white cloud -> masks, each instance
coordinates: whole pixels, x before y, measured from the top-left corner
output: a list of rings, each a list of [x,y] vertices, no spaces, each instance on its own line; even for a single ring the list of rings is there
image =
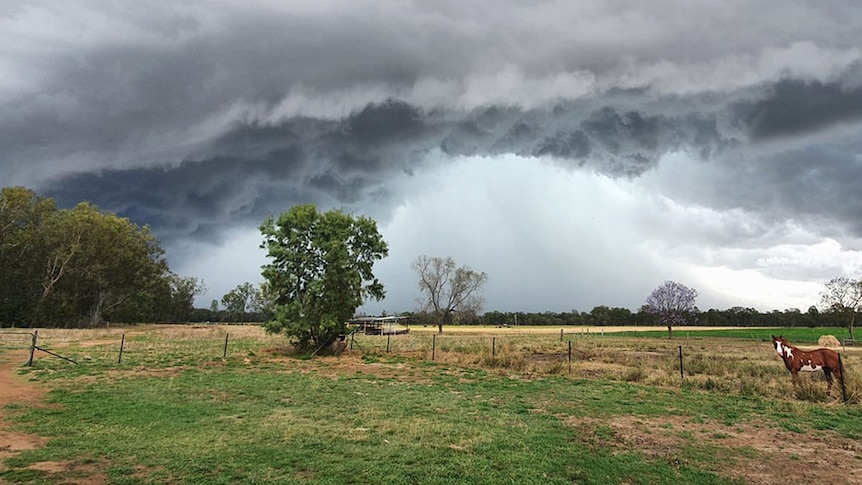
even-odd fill
[[[632,180],[615,179],[580,171],[566,171],[541,160],[508,156],[492,158],[463,158],[436,165],[446,167],[436,171],[419,173],[402,187],[408,196],[391,221],[380,226],[390,246],[390,257],[378,264],[378,273],[388,290],[387,300],[362,307],[367,312],[413,310],[418,292],[410,264],[418,255],[453,256],[456,262],[489,273],[486,310],[564,311],[574,308],[587,312],[596,305],[620,306],[637,310],[651,290],[669,278],[699,289],[701,309],[751,305],[763,311],[795,307],[804,309],[816,303],[825,275],[856,271],[862,261],[862,253],[843,249],[836,241],[821,237],[789,220],[769,223],[736,208],[724,211],[676,202],[660,191],[674,182],[673,164],[667,164],[650,177]],[[722,232],[733,233],[735,237],[720,238]]]
[[[263,238],[256,228],[237,229],[227,236],[222,243],[217,246],[201,242],[189,243],[171,249],[169,263],[173,271],[181,276],[192,276],[203,279],[208,288],[206,293],[197,297],[196,307],[208,307],[213,299],[220,301],[222,296],[244,282],[259,283],[263,280],[261,274],[261,266],[267,262],[264,250],[258,248]]]

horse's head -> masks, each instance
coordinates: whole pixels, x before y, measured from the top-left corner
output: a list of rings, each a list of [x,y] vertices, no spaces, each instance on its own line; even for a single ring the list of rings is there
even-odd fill
[[[789,342],[781,336],[775,337],[777,336],[772,335],[773,346],[778,355],[784,358],[788,349]]]

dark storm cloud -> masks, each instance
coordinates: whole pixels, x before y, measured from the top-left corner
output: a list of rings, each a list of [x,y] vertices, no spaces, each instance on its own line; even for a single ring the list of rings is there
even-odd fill
[[[785,79],[768,88],[768,94],[761,99],[736,105],[735,111],[741,123],[745,125],[752,139],[757,140],[815,132],[841,122],[850,122],[862,119],[862,85],[846,86],[839,82],[827,83]]]
[[[683,150],[699,161],[735,167],[737,156],[753,163],[776,156],[782,147],[758,148],[784,136],[826,132],[837,124],[858,122],[862,111],[857,34],[860,11],[848,3],[818,5],[794,1],[777,11],[768,0],[704,4],[661,0],[644,9],[640,2],[510,2],[387,4],[358,2],[264,3],[253,9],[232,1],[166,2],[156,8],[82,1],[11,3],[0,21],[0,107],[0,175],[4,184],[30,184],[69,205],[83,199],[152,225],[173,237],[255,220],[304,200],[326,205],[371,206],[384,218],[400,201],[397,177],[418,173],[433,158],[511,154],[554,158],[561,166],[587,169],[614,176],[637,177],[653,169],[665,153]],[[852,155],[845,154],[834,175],[814,186],[825,207],[850,182]],[[775,185],[744,196],[743,205],[765,191],[789,210],[796,206],[780,194],[798,182],[758,169],[752,172]],[[740,17],[760,28],[739,30]],[[849,209],[835,212],[849,218]]]
[[[218,158],[201,161],[187,161],[171,167],[140,168],[124,170],[110,169],[95,173],[83,173],[63,178],[47,187],[47,194],[56,197],[61,205],[69,206],[81,200],[89,200],[104,209],[114,211],[141,224],[150,224],[164,237],[169,239],[196,233],[208,227],[251,217],[258,221],[280,209],[275,204],[286,199],[303,199],[313,201],[324,199],[298,184],[294,187],[286,186],[274,187],[271,182],[274,176],[290,178],[297,175],[301,154],[296,150],[286,148],[267,154],[265,158],[239,160],[231,158]]]
[[[862,205],[862,193],[853,188],[862,177],[862,145],[857,139],[847,144],[838,144],[826,146],[809,146],[761,158],[756,163],[728,168],[714,183],[712,196],[703,198],[713,207],[735,208],[739,207],[776,222],[790,218],[811,227],[821,227],[824,233],[836,239],[862,235],[862,220],[859,216],[859,209]]]
[[[398,100],[369,105],[343,120],[296,118],[273,124],[252,123],[238,124],[202,151],[213,153],[210,157],[144,168],[110,169],[62,177],[44,188],[48,194],[57,197],[61,203],[70,204],[83,199],[159,229],[166,238],[198,233],[204,228],[248,219],[258,221],[295,203],[307,202],[348,207],[390,203],[398,189],[388,187],[386,181],[399,173],[409,173],[435,151],[452,156],[515,154],[527,156],[551,156],[567,167],[585,166],[613,175],[636,176],[653,167],[666,151],[691,147],[712,152],[724,143],[713,122],[704,122],[702,114],[689,113],[682,116],[625,111],[607,106],[596,109],[582,103],[560,103],[550,109],[525,110],[499,107],[482,108],[466,114],[449,111],[428,112]]]

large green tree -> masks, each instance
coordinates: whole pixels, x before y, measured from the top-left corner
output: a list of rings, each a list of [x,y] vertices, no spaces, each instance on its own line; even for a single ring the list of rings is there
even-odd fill
[[[99,210],[91,204],[81,203],[70,209],[58,210],[52,200],[43,198],[27,188],[13,187],[0,190],[0,310],[0,324],[26,324],[63,325],[99,324],[115,315],[142,316],[154,305],[155,298],[147,298],[169,274],[162,249],[147,227],[139,227],[128,220]]]
[[[321,214],[314,205],[298,205],[281,214],[278,219],[268,218],[260,227],[264,240],[261,247],[267,250],[271,262],[263,267],[263,274],[275,304],[275,316],[265,324],[268,332],[285,332],[298,349],[318,351],[346,332],[346,323],[367,298],[382,299],[385,295],[384,287],[372,273],[374,263],[388,255],[388,246],[378,231],[375,220],[362,216],[352,216],[335,209]]]
[[[484,301],[481,291],[488,278],[487,274],[483,272],[477,272],[466,266],[458,267],[452,257],[429,257],[421,254],[413,263],[413,268],[418,277],[419,288],[422,293],[422,310],[433,315],[438,326],[438,332],[442,334],[444,323],[451,323],[453,315],[457,312],[472,314],[478,314]]]
[[[45,232],[47,256],[44,260],[42,281],[43,297],[40,307],[40,315],[51,318],[61,316],[66,318],[85,317],[90,325],[97,325],[109,319],[114,311],[139,292],[154,286],[159,279],[169,277],[168,267],[163,258],[163,251],[147,226],[140,227],[121,217],[100,211],[94,206],[84,202],[71,209],[59,211],[50,221]],[[57,315],[54,310],[59,307],[68,315]]]

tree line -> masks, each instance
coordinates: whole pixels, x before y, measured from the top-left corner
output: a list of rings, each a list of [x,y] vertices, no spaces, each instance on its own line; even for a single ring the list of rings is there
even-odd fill
[[[284,333],[298,349],[319,351],[346,335],[348,322],[367,299],[383,299],[386,290],[373,273],[373,265],[388,255],[388,246],[378,231],[375,220],[334,210],[320,213],[314,205],[296,205],[276,218],[268,217],[259,228],[270,262],[263,267],[264,284],[242,283],[205,309],[193,308],[194,297],[207,291],[203,281],[171,273],[160,245],[147,228],[83,202],[70,209],[58,209],[54,201],[20,186],[0,190],[0,325],[83,326],[110,322],[263,321],[268,332]],[[419,279],[420,310],[406,314],[411,324],[436,325],[441,333],[448,324],[507,326],[526,325],[578,326],[667,326],[669,338],[674,325],[756,327],[847,326],[851,336],[862,296],[862,281],[837,277],[825,285],[821,303],[828,310],[821,312],[814,305],[804,313],[797,309],[762,313],[753,308],[734,307],[724,310],[699,311],[695,305],[697,291],[670,280],[657,287],[638,311],[597,305],[589,312],[538,313],[489,311],[482,314],[482,289],[489,275],[455,263],[453,259],[420,255],[411,266]]]
[[[575,310],[564,312],[517,312],[487,311],[482,314],[457,314],[452,323],[462,325],[516,326],[520,325],[539,326],[663,326],[660,316],[645,305],[637,311],[619,307],[597,306],[588,312]],[[820,311],[813,305],[805,313],[797,309],[777,310],[762,312],[754,308],[738,306],[722,310],[716,309],[691,313],[686,320],[678,325],[697,326],[763,327],[847,327],[846,315],[837,311]],[[436,325],[437,321],[433,314],[425,312],[404,312],[397,315],[409,317],[409,324]]]
[[[194,297],[205,290],[203,283],[194,277],[182,277],[171,272],[163,256],[164,252],[147,226],[138,226],[127,219],[101,211],[93,205],[84,201],[69,209],[58,209],[53,199],[42,197],[24,186],[0,189],[0,326],[92,326],[111,322],[142,322],[187,321],[192,314]]]

